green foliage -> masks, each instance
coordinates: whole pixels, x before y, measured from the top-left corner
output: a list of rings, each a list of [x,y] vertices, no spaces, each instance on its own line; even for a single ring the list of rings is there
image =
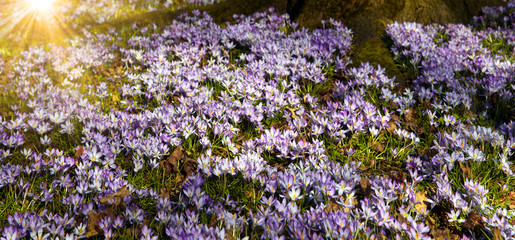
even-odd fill
[[[482,43],[483,47],[484,47],[491,51],[492,54],[501,56],[508,59],[513,62],[514,61],[515,61],[513,53],[514,49],[513,45],[508,44],[507,40],[503,38],[498,38],[490,34],[487,39],[483,40]]]
[[[334,81],[327,80],[321,83],[316,83],[311,80],[302,78],[299,83],[300,87],[300,88],[297,94],[298,96],[302,98],[307,94],[309,94],[314,97],[320,98],[323,94],[328,93],[331,88],[334,87]],[[330,68],[327,68],[326,71],[328,75],[328,76],[332,76],[334,73],[334,69]]]
[[[437,44],[437,46],[441,46],[441,45],[450,41],[450,37],[447,32],[438,31],[436,36],[433,40],[433,42]]]
[[[250,182],[244,179],[243,174],[239,173],[235,175],[225,174],[219,177],[214,176],[207,178],[201,189],[207,192],[211,199],[220,201],[225,204],[225,200],[229,195],[229,199],[238,202],[244,214],[248,214],[250,210],[256,213],[259,202],[263,195],[263,190],[258,181]]]

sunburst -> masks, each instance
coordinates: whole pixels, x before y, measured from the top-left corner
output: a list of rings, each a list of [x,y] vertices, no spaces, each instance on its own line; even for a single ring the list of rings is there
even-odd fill
[[[28,6],[32,11],[36,11],[43,14],[49,13],[51,12],[56,1],[57,0],[26,0],[26,3]]]
[[[2,18],[0,21],[0,38],[6,39],[21,46],[26,46],[39,43],[59,42],[66,38],[74,35],[72,30],[68,27],[64,20],[61,2],[66,0],[7,0],[0,4],[0,15]]]

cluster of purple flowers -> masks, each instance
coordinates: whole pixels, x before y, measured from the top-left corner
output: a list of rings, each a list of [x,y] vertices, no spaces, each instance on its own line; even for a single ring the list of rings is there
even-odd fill
[[[187,3],[191,4],[200,5],[208,5],[217,3],[222,1],[224,0],[187,0]]]
[[[510,1],[505,0],[507,6],[489,7],[482,7],[482,13],[484,14],[478,16],[474,16],[474,24],[476,27],[487,28],[491,28],[499,30],[505,29],[506,30],[515,28],[515,18],[514,14],[515,6],[515,2],[510,0]]]
[[[84,227],[92,213],[102,212],[107,206],[100,199],[126,188],[139,197],[159,198],[153,190],[137,189],[126,180],[127,173],[116,165],[115,160],[122,155],[131,155],[136,173],[144,166],[159,167],[159,161],[173,149],[195,135],[206,151],[206,156],[199,158],[199,167],[207,176],[242,173],[246,180],[260,182],[266,187],[270,181],[285,183],[293,176],[270,176],[263,172],[268,166],[259,153],[251,150],[274,141],[283,156],[294,159],[308,157],[320,168],[319,158],[324,158],[321,142],[308,143],[293,141],[298,131],[287,131],[282,142],[274,136],[267,140],[253,139],[244,143],[246,150],[236,147],[233,139],[240,130],[237,126],[243,119],[247,119],[266,134],[276,134],[274,129],[263,129],[263,117],[277,115],[286,107],[299,105],[301,100],[297,93],[300,79],[308,79],[318,83],[325,82],[324,69],[332,65],[339,70],[344,70],[349,61],[346,53],[350,50],[351,32],[336,21],[330,21],[334,27],[310,32],[289,25],[288,17],[270,13],[259,13],[250,17],[238,16],[236,24],[223,29],[213,23],[210,16],[196,11],[193,16],[184,15],[160,34],[147,34],[149,29],[135,29],[141,34],[128,40],[128,49],[108,43],[121,37],[115,31],[95,36],[86,33],[86,39],[76,39],[69,48],[53,46],[50,52],[39,48],[31,48],[12,62],[13,71],[8,74],[15,80],[5,88],[27,104],[12,106],[14,118],[1,122],[2,161],[10,161],[14,151],[21,151],[29,165],[14,165],[7,163],[2,166],[2,188],[13,187],[21,189],[27,201],[60,202],[67,207],[66,214],[75,216],[69,225],[61,225],[35,213],[10,222],[3,235],[21,237],[35,235],[75,238],[85,236]],[[185,206],[191,205],[204,214],[216,214],[227,228],[244,227],[248,222],[236,212],[222,206],[207,209],[206,204],[212,200],[200,190],[203,181],[200,176],[193,185],[184,185],[180,204],[163,198],[156,208],[161,210],[156,217],[166,225],[166,234],[175,238],[206,236],[210,234],[215,238],[223,238],[224,229],[212,229],[200,224],[198,217]],[[111,94],[106,83],[83,86],[80,80],[106,63],[112,62],[120,55],[128,70],[114,79],[126,78],[126,84],[121,87],[122,99],[128,111],[112,111],[106,114],[94,101],[108,98]],[[140,225],[143,237],[153,238],[153,230],[142,224],[146,214],[128,196],[123,199],[128,208],[116,216],[109,216],[98,222],[105,238],[111,238],[116,230],[128,225]],[[347,185],[347,192],[356,185],[356,177],[344,180],[338,177],[333,181],[324,181],[324,188],[314,185],[319,177],[326,174],[318,171],[307,177],[301,190],[322,202],[322,194],[336,198],[344,193],[336,190],[339,184]],[[54,148],[51,133],[74,136],[79,125],[82,153],[75,159]],[[40,185],[39,189],[28,188],[21,175],[30,178],[42,175],[55,177],[52,183]],[[211,155],[211,142],[220,141],[234,154],[230,159]],[[292,201],[302,198],[300,185],[296,184],[276,191]],[[38,149],[47,149],[42,154],[24,145],[26,135],[36,136],[41,140]],[[212,89],[205,86],[208,82],[221,84],[226,89],[215,99]],[[142,111],[137,109],[151,107],[138,99],[157,100],[158,105]],[[32,229],[25,226],[34,218],[42,227]],[[178,96],[178,104],[171,104],[165,99],[169,96]],[[240,53],[233,49],[237,46],[250,49],[250,53]],[[61,200],[56,198],[55,191],[66,191]],[[293,28],[292,33],[285,34],[283,27]],[[234,60],[240,67],[229,67]],[[304,115],[302,106],[296,114]],[[219,43],[206,46],[206,42]],[[320,194],[316,189],[325,189]]]
[[[414,82],[416,91],[423,93],[423,98],[431,101],[435,99],[435,107],[443,113],[460,105],[470,110],[473,106],[473,97],[479,96],[488,98],[495,94],[501,99],[508,102],[513,99],[514,90],[511,86],[514,76],[514,68],[510,59],[489,50],[481,43],[490,35],[482,31],[476,31],[463,25],[451,25],[444,27],[437,25],[424,26],[414,23],[395,23],[387,26],[387,32],[394,42],[392,47],[392,51],[396,57],[407,57],[412,66],[421,73]],[[443,34],[449,39],[438,39],[438,34]],[[442,91],[443,86],[446,90]]]
[[[133,26],[96,35],[84,31],[85,37],[73,40],[70,47],[32,47],[9,62],[13,69],[5,75],[13,81],[2,87],[6,94],[14,95],[20,102],[11,106],[11,118],[0,118],[0,190],[16,190],[23,202],[60,203],[63,207],[59,214],[43,209],[10,215],[1,235],[5,240],[25,237],[75,239],[94,234],[86,230],[93,219],[98,218],[97,233],[110,240],[125,229],[138,228],[138,238],[153,239],[166,236],[175,239],[219,239],[257,236],[266,239],[321,239],[393,236],[397,238],[430,239],[430,229],[427,220],[432,209],[443,202],[449,202],[449,223],[462,224],[470,213],[479,213],[487,224],[487,230],[499,229],[503,237],[513,237],[515,232],[510,224],[515,214],[511,210],[495,208],[489,198],[490,188],[471,175],[459,184],[449,178],[460,164],[491,162],[508,177],[514,176],[510,165],[515,134],[514,121],[498,123],[498,129],[477,125],[475,121],[460,119],[456,111],[490,108],[494,97],[513,105],[515,68],[511,60],[483,46],[488,30],[474,30],[464,25],[426,26],[414,23],[395,23],[388,26],[387,32],[393,41],[392,51],[397,59],[406,59],[418,74],[412,88],[398,89],[394,78],[386,76],[385,69],[364,63],[349,69],[352,31],[333,19],[328,28],[311,30],[300,28],[285,15],[278,15],[271,10],[249,16],[235,16],[235,22],[221,28],[208,14],[197,11],[182,15],[166,28]],[[359,136],[386,136],[396,137],[407,144],[403,149],[386,149],[396,157],[405,156],[405,169],[409,176],[404,179],[362,175],[361,163],[344,159],[333,161],[326,152],[326,140],[342,145]],[[196,145],[198,171],[188,176],[175,196],[160,196],[159,189],[139,188],[129,182],[127,176],[162,167],[164,159],[180,146]],[[207,180],[241,177],[261,192],[253,194],[255,209],[245,208],[229,194],[225,199],[216,199],[207,193]],[[400,120],[417,114],[415,107],[424,102],[432,103],[419,115],[429,117],[430,126],[446,129],[435,133],[434,142],[426,142],[436,154],[425,156],[417,152],[422,136]],[[323,102],[305,91],[306,85],[324,85],[334,71],[343,72],[349,79],[336,81],[332,99]],[[78,139],[75,158],[57,148],[56,135]],[[120,68],[100,82],[91,81],[91,75],[102,76],[104,67]],[[147,211],[141,206],[144,198],[155,202],[154,211]],[[116,164],[121,157],[131,164],[129,172]],[[432,183],[434,191],[423,194],[419,185]],[[283,127],[271,126],[269,119],[281,119]],[[34,187],[34,180],[42,178],[51,179]],[[243,133],[249,129],[257,136],[246,137]],[[284,164],[275,166],[272,159],[278,159]],[[13,163],[14,158],[24,158],[21,162]],[[372,92],[380,100],[373,101]]]
[[[496,112],[490,110],[504,104],[513,107],[515,90],[513,86],[515,77],[515,67],[512,53],[501,54],[490,49],[486,44],[493,38],[502,39],[507,46],[513,48],[514,44],[512,21],[514,2],[510,1],[506,8],[484,8],[484,15],[475,19],[481,29],[477,30],[469,26],[454,23],[447,26],[432,25],[426,26],[415,23],[395,23],[387,26],[387,32],[393,41],[391,50],[398,61],[403,61],[418,74],[413,83],[415,100],[432,102],[431,108],[426,110],[426,115],[434,127],[444,124],[450,131],[436,133],[436,139],[432,148],[439,153],[429,158],[425,158],[426,164],[416,160],[413,165],[421,179],[431,178],[438,185],[436,195],[432,196],[432,207],[444,201],[452,202],[453,210],[448,214],[450,222],[464,223],[464,217],[472,212],[481,214],[491,230],[496,227],[505,238],[513,238],[513,227],[497,223],[499,219],[513,219],[513,212],[497,208],[488,199],[489,190],[477,180],[466,178],[463,184],[449,180],[449,175],[457,166],[477,162],[481,163],[492,162],[508,177],[513,177],[512,162],[508,160],[514,148],[513,127],[513,119],[495,122],[496,129],[475,124],[475,118],[457,120],[458,111],[471,111],[481,113],[480,117],[494,119]],[[503,14],[502,21],[509,21],[509,24],[491,26],[493,19],[498,19]],[[509,106],[505,111],[511,111]],[[490,27],[484,30],[485,25]]]

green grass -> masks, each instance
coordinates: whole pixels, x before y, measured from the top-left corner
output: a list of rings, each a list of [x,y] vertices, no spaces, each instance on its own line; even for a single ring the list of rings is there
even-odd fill
[[[509,45],[506,39],[502,38],[497,38],[490,34],[487,39],[482,41],[483,46],[487,48],[487,49],[491,51],[492,55],[498,55],[508,59],[512,62],[515,60],[513,55],[514,46],[513,45]]]

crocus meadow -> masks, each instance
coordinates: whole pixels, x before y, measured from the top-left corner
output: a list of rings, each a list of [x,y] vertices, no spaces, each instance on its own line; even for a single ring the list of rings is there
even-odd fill
[[[336,20],[326,20],[322,29],[306,29],[271,9],[248,16],[235,15],[233,21],[222,24],[215,23],[209,14],[195,10],[181,15],[166,27],[132,25],[97,33],[82,28],[83,36],[70,39],[66,45],[49,44],[31,47],[14,56],[0,56],[1,94],[5,112],[0,112],[0,213],[1,239],[289,239],[430,239],[450,236],[463,239],[490,238],[515,238],[513,151],[515,144],[515,69],[514,0],[502,7],[484,8],[483,14],[474,18],[474,24],[426,25],[415,23],[393,23],[387,26],[385,40],[398,66],[409,75],[408,80],[387,76],[384,68],[367,63],[351,63],[353,31]],[[154,1],[114,1],[111,8],[102,8],[108,1],[87,1],[105,11],[94,17],[97,23],[108,21],[120,4],[153,10],[152,4],[171,4]],[[97,8],[75,8],[68,16],[71,20]],[[190,1],[189,4],[213,4],[218,1]]]

